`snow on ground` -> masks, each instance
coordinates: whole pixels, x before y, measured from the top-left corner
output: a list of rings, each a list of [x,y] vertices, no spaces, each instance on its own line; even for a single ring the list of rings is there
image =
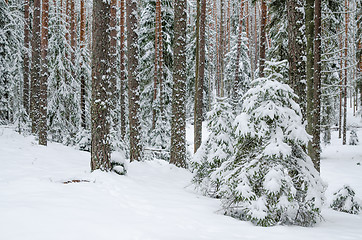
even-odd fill
[[[38,146],[33,137],[23,137],[7,127],[0,127],[0,240],[7,240],[65,240],[106,240],[111,239],[134,240],[194,240],[208,239],[227,240],[254,239],[285,240],[326,239],[330,240],[345,239],[362,239],[362,215],[351,215],[334,211],[326,207],[322,213],[325,220],[312,228],[280,226],[266,228],[253,226],[250,222],[244,222],[222,215],[218,200],[197,195],[190,186],[191,174],[186,170],[177,168],[162,161],[138,162],[130,164],[127,176],[119,176],[113,173],[105,173],[97,171],[90,173],[89,160],[90,154],[50,142],[48,147]],[[322,157],[322,177],[330,185],[326,196],[330,198],[331,192],[348,183],[356,190],[358,196],[362,199],[362,166],[356,163],[362,161],[362,145],[342,147],[339,140],[334,139],[331,145],[325,148]],[[64,184],[64,182],[75,179],[91,181],[89,182]],[[362,130],[357,133],[362,141]]]

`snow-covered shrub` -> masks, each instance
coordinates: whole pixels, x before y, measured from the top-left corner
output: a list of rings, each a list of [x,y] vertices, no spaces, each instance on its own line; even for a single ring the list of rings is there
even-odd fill
[[[210,133],[206,141],[203,142],[191,162],[191,167],[194,173],[193,182],[198,190],[204,194],[213,197],[220,197],[220,191],[221,181],[219,172],[219,168],[223,162],[230,158],[234,151],[233,147],[232,128],[232,123],[234,116],[231,110],[232,106],[228,103],[226,98],[217,98],[212,110],[208,114],[208,129]]]
[[[357,134],[355,130],[351,130],[350,134],[349,145],[357,145],[359,144],[359,140]]]
[[[334,193],[334,197],[331,205],[329,206],[334,210],[348,213],[353,214],[358,214],[362,209],[362,204],[361,200],[356,197],[355,198],[355,193],[351,187],[346,185],[340,189],[336,192]]]
[[[238,140],[235,151],[235,155],[226,159],[221,165],[220,170],[222,177],[221,191],[224,198],[222,201],[225,214],[244,220],[248,220],[259,226],[270,226],[278,224],[289,224],[305,226],[310,226],[317,222],[320,215],[320,208],[323,202],[325,187],[309,156],[305,152],[304,147],[310,138],[303,125],[300,107],[295,101],[296,97],[291,88],[287,85],[274,80],[274,78],[259,78],[252,82],[252,87],[245,95],[243,99],[243,113],[236,117],[234,124]]]
[[[126,159],[127,159],[124,151],[116,151],[118,152],[113,152],[111,155],[111,163],[112,171],[120,175],[124,175],[127,173],[128,163]]]

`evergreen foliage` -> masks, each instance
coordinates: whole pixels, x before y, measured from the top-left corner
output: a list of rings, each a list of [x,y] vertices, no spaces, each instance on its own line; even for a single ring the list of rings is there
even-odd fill
[[[324,197],[324,186],[308,155],[304,149],[309,137],[302,122],[300,107],[294,100],[296,96],[288,85],[280,83],[272,77],[255,79],[251,85],[251,89],[246,93],[243,99],[243,111],[235,120],[236,133],[238,138],[235,154],[221,165],[222,177],[222,183],[223,207],[226,214],[244,220],[248,220],[257,225],[268,226],[279,224],[289,224],[305,226],[310,226],[317,222],[320,215],[320,210]]]
[[[360,199],[355,196],[355,192],[354,191],[350,186],[346,185],[340,189],[336,192],[334,194],[333,200],[331,205],[329,206],[333,209],[337,211],[353,214],[358,214],[362,209],[362,203]]]

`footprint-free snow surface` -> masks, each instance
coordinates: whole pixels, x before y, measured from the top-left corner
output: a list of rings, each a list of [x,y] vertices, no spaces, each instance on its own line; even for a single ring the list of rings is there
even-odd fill
[[[17,133],[10,127],[0,127],[0,240],[111,240],[115,239],[130,240],[192,240],[213,239],[218,240],[263,239],[273,240],[340,239],[362,239],[362,214],[354,215],[334,211],[326,206],[321,213],[325,219],[312,228],[289,226],[279,226],[266,228],[254,226],[250,223],[237,220],[223,215],[218,200],[205,197],[195,193],[190,185],[191,173],[186,170],[177,168],[163,161],[134,162],[129,165],[127,175],[123,176],[97,171],[90,173],[90,157],[89,153],[76,150],[59,144],[51,143],[46,147],[38,146],[33,137],[25,137]],[[328,204],[333,191],[347,184],[354,188],[358,197],[362,199],[362,146],[342,146],[334,131],[332,144],[324,149],[321,167],[322,177],[329,186],[326,195]],[[362,141],[362,131],[358,131],[359,136]],[[72,180],[84,180],[84,182],[72,182]]]

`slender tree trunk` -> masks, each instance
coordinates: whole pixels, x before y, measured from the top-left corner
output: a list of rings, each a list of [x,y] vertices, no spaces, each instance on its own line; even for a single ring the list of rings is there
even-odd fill
[[[118,124],[118,117],[115,111],[117,108],[118,95],[117,86],[117,73],[118,75],[117,68],[117,0],[111,0],[110,3],[110,20],[109,24],[110,40],[109,59],[110,57],[110,84],[111,84],[110,88],[110,92],[109,92],[111,100],[110,110],[112,118],[112,127],[116,128]]]
[[[303,59],[305,55],[304,35],[301,30],[303,27],[303,1],[299,0],[287,0],[288,20],[288,48],[289,52],[288,56],[289,68],[289,81],[292,88],[299,98],[297,101],[301,107],[303,118],[305,118],[306,109],[305,98],[306,94],[305,89],[306,87],[304,83],[305,75],[305,64]]]
[[[314,52],[314,73],[313,77],[314,85],[314,112],[313,116],[314,120],[313,133],[313,141],[312,145],[315,153],[312,159],[315,167],[318,172],[320,172],[320,154],[321,150],[320,145],[320,126],[321,108],[320,104],[321,104],[320,98],[321,100],[321,27],[322,29],[321,22],[321,0],[315,0],[315,15],[314,19],[315,27]]]
[[[41,28],[40,9],[41,4],[39,0],[34,0],[33,21],[32,44],[32,57],[31,80],[31,91],[30,108],[32,124],[32,133],[38,133],[39,107],[39,101],[38,103],[39,98],[40,78],[41,77],[40,73],[41,69],[41,52],[40,54],[41,37],[40,26]]]
[[[306,30],[306,37],[307,41],[306,56],[307,61],[306,64],[306,70],[307,92],[307,109],[306,113],[307,119],[307,132],[311,135],[313,135],[313,121],[314,103],[313,99],[314,95],[313,88],[313,69],[314,61],[313,50],[314,28],[314,0],[306,0],[305,14]],[[308,144],[308,153],[312,160],[315,159],[315,152],[311,140]]]
[[[345,57],[344,61],[345,65],[344,74],[344,95],[343,110],[344,114],[343,123],[343,133],[342,131],[343,139],[343,145],[346,145],[347,119],[347,86],[348,70],[347,71],[348,64],[348,25],[349,17],[348,13],[349,9],[349,4],[348,0],[345,0],[345,40],[344,53]]]
[[[75,16],[76,18],[75,11],[75,0],[70,0],[70,38],[72,52],[71,53],[71,59],[73,66],[75,66],[75,60],[76,42],[76,21]],[[73,69],[72,75],[75,77],[74,74],[75,74]],[[72,68],[74,69],[74,67]]]
[[[124,48],[125,42],[125,0],[121,0],[120,5],[120,58],[120,112],[121,136],[123,140],[125,138],[126,130],[126,126],[125,107],[125,87],[126,83],[125,72],[125,52]]]
[[[82,71],[80,76],[81,90],[81,97],[80,101],[81,107],[81,124],[82,128],[86,129],[86,118],[85,109],[86,89],[86,81],[84,72]],[[84,0],[81,0],[80,3],[80,45],[81,53],[82,53],[86,43],[85,42],[85,17],[85,11]]]
[[[24,78],[23,87],[23,105],[26,112],[27,113],[29,113],[29,93],[30,65],[29,53],[30,43],[30,27],[29,6],[29,0],[25,0],[24,3],[24,49],[23,60],[24,58],[23,67],[23,74]]]
[[[235,77],[233,87],[233,99],[234,105],[235,107],[239,98],[239,90],[241,78],[239,75],[240,61],[241,52],[242,36],[242,30],[243,20],[244,14],[243,16],[244,6],[244,1],[241,1],[239,17],[239,31],[238,35],[237,52],[236,64],[235,71]]]
[[[156,125],[157,112],[156,105],[158,89],[159,75],[159,25],[161,21],[159,19],[160,17],[158,9],[160,4],[160,0],[156,0],[155,17],[155,47],[154,45],[155,50],[154,69],[154,80],[153,99],[152,119],[152,129],[155,129]]]
[[[265,60],[266,54],[265,55],[266,49],[266,25],[267,13],[267,9],[265,0],[261,0],[261,6],[262,12],[261,16],[260,35],[260,51],[259,70],[259,75],[260,77],[264,77]]]
[[[47,90],[48,68],[47,64],[48,38],[48,26],[49,20],[48,16],[49,10],[49,0],[42,0],[42,20],[41,43],[41,61],[42,65],[41,70],[41,74],[39,88],[39,119],[38,128],[39,140],[39,144],[46,146],[47,144]]]
[[[163,69],[163,45],[162,26],[162,14],[161,7],[162,9],[161,3],[162,1],[161,0],[159,1],[158,12],[159,17],[158,32],[159,30],[158,38],[159,38],[158,42],[159,46],[158,60],[159,72],[158,70],[159,76],[159,87],[160,91],[159,95],[160,109],[161,114],[163,111],[163,76],[164,78]]]
[[[228,48],[228,52],[230,52],[231,42],[231,20],[230,3],[232,1],[228,0],[227,13],[227,35],[228,33],[227,40]]]
[[[218,96],[220,97],[224,97],[224,82],[223,78],[224,62],[224,18],[224,0],[220,0],[220,27],[219,32],[220,30],[219,41],[219,49],[218,56],[220,68],[218,83],[219,82]]]
[[[186,23],[187,19],[186,8],[186,0],[179,0],[174,2],[174,52],[174,58],[173,62],[174,66],[173,79],[172,104],[171,136],[171,150],[170,163],[180,167],[186,168],[186,107],[185,103],[186,95]]]
[[[110,148],[109,136],[110,130],[109,97],[108,92],[110,88],[109,65],[109,58],[110,38],[108,28],[109,28],[110,12],[110,4],[102,0],[93,0],[93,7],[92,38],[92,89],[91,112],[92,142],[91,149],[91,170],[93,171],[97,169],[104,171],[108,171],[111,169],[110,158],[111,149]]]
[[[199,15],[200,17],[199,27],[197,29],[197,35],[199,35],[199,44],[197,44],[199,48],[199,62],[196,66],[197,77],[195,80],[195,98],[194,121],[194,151],[195,153],[200,146],[202,141],[202,131],[203,109],[203,90],[204,84],[205,62],[205,29],[206,7],[206,0],[201,0],[201,11]],[[198,1],[198,5],[200,5],[199,0]],[[200,12],[200,6],[198,6],[199,10]]]
[[[128,59],[128,86],[129,108],[129,118],[130,140],[130,161],[140,161],[141,159],[140,127],[139,116],[139,91],[138,68],[138,50],[137,19],[137,1],[131,0],[126,0],[127,28],[127,45],[128,49],[127,53]]]

